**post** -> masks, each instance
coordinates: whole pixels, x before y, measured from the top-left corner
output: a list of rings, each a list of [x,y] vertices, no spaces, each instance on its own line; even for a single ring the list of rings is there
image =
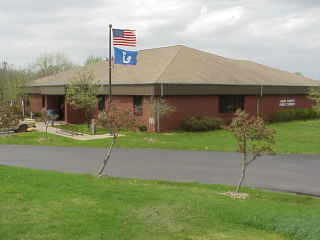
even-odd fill
[[[112,46],[112,36],[111,38],[112,30],[112,24],[109,24],[109,101],[108,101],[110,105],[112,102],[112,61],[111,63],[112,59],[111,59],[112,57],[112,51],[111,53],[112,49],[111,50]]]

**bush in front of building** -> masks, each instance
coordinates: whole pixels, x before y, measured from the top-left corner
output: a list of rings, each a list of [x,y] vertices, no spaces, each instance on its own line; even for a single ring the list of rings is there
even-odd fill
[[[271,122],[283,122],[297,120],[302,120],[315,119],[320,118],[320,113],[317,113],[315,110],[311,109],[291,109],[289,110],[283,110],[274,112],[271,116],[270,121]]]
[[[41,118],[42,114],[41,112],[33,112],[32,115],[34,118]]]
[[[142,132],[146,132],[148,130],[147,126],[143,125],[139,125],[141,126],[138,126],[139,131]]]
[[[193,117],[189,117],[184,120],[181,125],[181,129],[185,131],[209,131],[213,130],[222,129],[222,127],[224,123],[222,119],[218,118],[207,117],[199,116],[191,116]]]

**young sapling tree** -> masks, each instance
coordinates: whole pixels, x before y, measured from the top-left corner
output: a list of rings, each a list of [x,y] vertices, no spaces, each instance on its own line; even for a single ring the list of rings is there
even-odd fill
[[[102,176],[103,172],[106,167],[111,156],[112,151],[115,144],[119,135],[120,131],[129,130],[136,130],[139,125],[140,121],[138,117],[134,115],[133,111],[127,110],[129,109],[124,109],[120,108],[113,104],[109,104],[107,110],[99,113],[98,118],[98,124],[104,128],[109,131],[112,137],[112,140],[110,144],[106,146],[106,150],[103,161],[98,171],[98,176]]]
[[[45,109],[42,109],[41,114],[41,120],[44,122],[45,126],[45,139],[48,140],[48,130],[49,124],[56,120],[58,117],[58,115],[54,114],[49,114],[47,110],[47,109],[43,108]]]
[[[156,120],[156,131],[159,132],[160,132],[160,119],[166,117],[167,117],[172,114],[176,111],[176,109],[173,105],[169,104],[167,100],[163,98],[157,97],[152,97],[150,101],[152,112]]]
[[[237,142],[238,147],[238,151],[242,154],[241,166],[242,170],[240,179],[236,187],[236,193],[239,193],[244,180],[246,176],[249,165],[255,161],[259,157],[264,154],[269,154],[274,153],[273,149],[275,142],[275,130],[267,126],[262,118],[258,117],[250,116],[246,112],[241,110],[237,110],[233,119],[230,125],[227,129],[232,133],[235,138]]]

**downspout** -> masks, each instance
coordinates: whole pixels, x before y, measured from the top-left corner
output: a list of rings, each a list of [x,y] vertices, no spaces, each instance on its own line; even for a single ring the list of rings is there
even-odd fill
[[[163,97],[164,91],[163,87],[163,83],[161,82],[160,88],[161,86],[161,97]]]
[[[263,85],[260,85],[260,96],[258,97],[257,106],[257,116],[261,117],[262,115],[262,105],[263,89]]]
[[[160,99],[161,96],[161,99],[164,95],[164,91],[163,84],[161,81],[160,85],[160,97],[159,97],[157,99],[157,113],[156,111],[157,117],[156,115],[157,121],[157,132],[160,132]]]

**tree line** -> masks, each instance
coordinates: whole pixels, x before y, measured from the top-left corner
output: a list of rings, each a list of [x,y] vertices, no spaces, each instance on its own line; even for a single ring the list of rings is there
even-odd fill
[[[24,86],[31,81],[40,78],[55,74],[80,66],[80,65],[74,63],[69,57],[62,53],[47,53],[49,54],[44,54],[36,58],[35,61],[28,65],[28,67],[20,68],[9,62],[5,61],[0,62],[0,130],[5,127],[9,128],[11,126],[16,124],[16,118],[24,118],[25,108],[28,102],[28,98]],[[82,66],[93,64],[104,61],[103,57],[97,57],[92,55],[87,57]]]

